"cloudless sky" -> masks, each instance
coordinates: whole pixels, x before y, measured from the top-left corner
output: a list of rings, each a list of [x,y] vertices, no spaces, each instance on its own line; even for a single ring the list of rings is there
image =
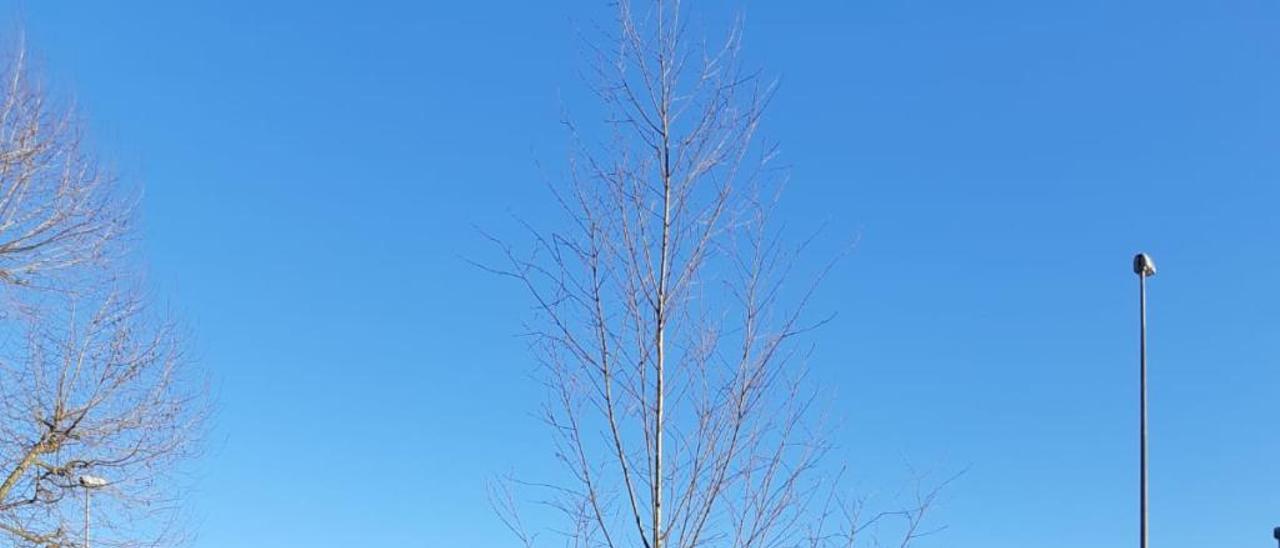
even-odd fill
[[[897,0],[754,2],[688,2],[709,25],[744,10],[748,61],[782,80],[763,132],[781,144],[793,178],[781,214],[787,223],[860,236],[859,245],[821,292],[821,308],[840,314],[815,338],[814,373],[831,391],[830,410],[842,420],[839,455],[853,461],[859,488],[891,498],[910,464],[940,473],[968,468],[934,516],[949,528],[920,547],[1122,547],[1136,544],[1136,281],[1129,264],[1134,251],[1150,251],[1162,270],[1150,283],[1152,544],[1164,548],[1275,546],[1269,535],[1280,516],[1280,4],[1261,0],[1083,0],[1070,2]],[[543,396],[519,330],[529,304],[516,286],[473,269],[464,259],[490,253],[474,227],[518,237],[511,213],[556,226],[542,180],[561,173],[567,140],[558,122],[562,112],[587,111],[580,35],[609,16],[605,2],[49,2],[2,3],[15,28],[22,25],[55,88],[75,97],[91,123],[91,139],[128,179],[145,184],[144,244],[154,285],[192,324],[201,365],[214,376],[220,410],[190,496],[201,546],[511,546],[485,501],[485,481],[500,473],[553,474],[553,456],[533,412]]]

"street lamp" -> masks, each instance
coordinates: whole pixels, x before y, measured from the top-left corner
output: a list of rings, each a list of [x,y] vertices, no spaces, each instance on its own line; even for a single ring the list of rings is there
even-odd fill
[[[1273,530],[1273,536],[1279,543],[1280,541],[1280,527],[1275,527]]]
[[[90,548],[90,494],[92,490],[104,487],[108,485],[108,481],[100,477],[88,475],[80,475],[77,482],[84,488],[85,496],[84,537],[84,548]]]
[[[1153,261],[1150,256],[1144,253],[1138,253],[1133,260],[1133,271],[1139,278],[1140,324],[1140,548],[1148,548],[1148,471],[1147,462],[1148,458],[1147,427],[1147,385],[1146,336],[1146,299],[1145,282],[1148,277],[1155,275],[1156,269]]]

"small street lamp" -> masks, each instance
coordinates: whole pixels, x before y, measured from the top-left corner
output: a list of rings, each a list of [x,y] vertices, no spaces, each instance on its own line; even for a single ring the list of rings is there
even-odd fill
[[[105,479],[100,477],[89,475],[81,475],[78,479],[79,485],[84,488],[85,496],[84,535],[84,548],[90,548],[90,505],[91,491],[107,486],[109,482]]]

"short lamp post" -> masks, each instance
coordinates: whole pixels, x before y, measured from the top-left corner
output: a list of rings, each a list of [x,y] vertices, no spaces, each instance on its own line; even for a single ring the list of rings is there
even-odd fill
[[[104,487],[108,485],[108,481],[100,477],[88,475],[82,475],[77,479],[80,486],[84,488],[85,498],[84,529],[84,548],[90,548],[90,520],[91,498],[91,491]]]

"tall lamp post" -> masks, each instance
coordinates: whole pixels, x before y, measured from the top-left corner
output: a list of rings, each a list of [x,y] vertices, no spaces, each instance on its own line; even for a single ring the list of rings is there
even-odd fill
[[[1147,396],[1146,324],[1146,299],[1145,282],[1148,277],[1155,275],[1156,269],[1152,258],[1144,253],[1139,253],[1133,259],[1133,271],[1139,278],[1140,324],[1140,483],[1140,548],[1148,548],[1148,487]]]
[[[104,487],[108,484],[107,480],[99,477],[88,475],[81,475],[78,479],[79,484],[84,488],[85,496],[84,531],[84,548],[90,548],[90,496],[92,490]]]

